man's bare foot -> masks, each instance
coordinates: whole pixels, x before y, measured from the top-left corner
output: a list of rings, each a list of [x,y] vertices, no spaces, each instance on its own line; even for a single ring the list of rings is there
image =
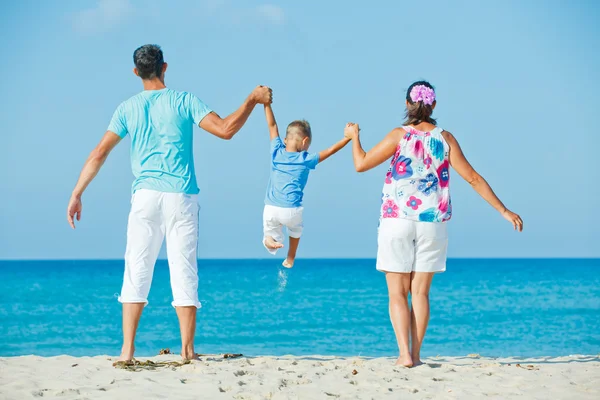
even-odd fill
[[[181,357],[183,361],[194,360],[199,360],[201,356],[194,351],[194,347],[192,346],[193,347],[188,347],[181,350]]]
[[[294,260],[292,259],[287,258],[287,259],[283,261],[282,266],[286,268],[292,268],[294,263]]]
[[[189,356],[183,354],[181,355],[183,360],[183,361],[200,360],[200,358],[199,354],[195,353],[193,355]]]
[[[266,236],[264,239],[264,243],[267,248],[268,249],[272,251],[276,250],[280,248],[283,248],[284,246],[282,243],[275,241],[273,237],[269,236]]]
[[[128,348],[123,347],[122,350],[121,354],[117,360],[117,362],[131,362],[133,359],[135,347]]]
[[[409,368],[413,367],[414,365],[413,361],[410,355],[401,355],[397,360],[395,364],[395,365],[399,366],[403,366]]]
[[[182,351],[181,356],[184,361],[191,360],[200,360],[199,354],[195,353],[193,349],[185,351]]]

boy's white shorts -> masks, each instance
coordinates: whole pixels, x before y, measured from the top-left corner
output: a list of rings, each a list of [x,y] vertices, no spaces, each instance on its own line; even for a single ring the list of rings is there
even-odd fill
[[[303,231],[303,207],[289,208],[278,207],[269,205],[265,205],[263,216],[263,244],[266,237],[271,236],[276,241],[282,243],[284,240],[283,227],[286,226],[288,235],[293,238],[300,238]],[[275,255],[278,250],[271,250],[267,249],[271,254]]]
[[[382,219],[379,229],[378,236],[377,270],[384,272],[408,273],[415,272],[444,272],[446,268],[446,262],[448,239],[446,223],[438,223],[414,221],[400,218],[398,219]]]
[[[198,216],[199,212],[198,195],[188,195],[180,193],[170,193],[141,189],[132,194],[131,209],[128,221],[125,261],[125,270],[122,290],[118,300],[122,303],[148,303],[147,299],[151,284],[156,261],[164,239],[166,238],[168,260],[174,307],[187,306],[201,307],[198,296],[197,242],[198,238]]]

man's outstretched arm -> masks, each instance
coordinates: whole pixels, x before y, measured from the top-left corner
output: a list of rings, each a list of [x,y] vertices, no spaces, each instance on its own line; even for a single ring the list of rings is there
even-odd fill
[[[120,141],[122,138],[112,131],[107,131],[100,142],[90,154],[83,167],[76,185],[69,202],[67,213],[67,219],[71,227],[75,229],[74,219],[80,220],[82,209],[81,197],[86,188],[95,177],[104,163],[109,154]]]
[[[242,105],[234,112],[225,118],[222,118],[214,112],[210,113],[203,118],[199,125],[201,128],[218,137],[225,140],[230,140],[240,130],[247,120],[254,108],[256,104],[270,104],[272,101],[272,90],[265,86],[257,86],[246,99]]]

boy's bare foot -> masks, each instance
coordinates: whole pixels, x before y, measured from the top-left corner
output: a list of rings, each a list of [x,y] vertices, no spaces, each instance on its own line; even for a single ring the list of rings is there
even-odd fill
[[[397,360],[395,364],[395,365],[399,366],[403,366],[409,368],[413,367],[414,364],[412,359],[410,355],[401,355]]]
[[[272,251],[281,248],[285,247],[284,246],[283,244],[278,242],[274,240],[274,238],[270,236],[266,236],[264,240],[264,243],[267,248]]]
[[[286,268],[292,268],[294,263],[294,260],[292,259],[287,258],[287,259],[283,261],[282,266],[284,266]]]

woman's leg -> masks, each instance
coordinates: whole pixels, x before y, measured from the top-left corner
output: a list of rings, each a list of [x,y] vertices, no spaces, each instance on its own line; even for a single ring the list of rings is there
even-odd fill
[[[429,320],[430,313],[429,302],[429,293],[434,273],[414,272],[411,275],[410,289],[412,306],[411,317],[411,342],[412,346],[411,353],[412,360],[415,366],[421,364],[420,355],[421,346],[425,335]]]
[[[386,272],[386,278],[389,296],[389,310],[390,318],[397,340],[400,356],[395,365],[403,365],[410,368],[413,364],[409,349],[409,336],[411,317],[408,301],[408,294],[410,289],[411,273],[400,273]]]

